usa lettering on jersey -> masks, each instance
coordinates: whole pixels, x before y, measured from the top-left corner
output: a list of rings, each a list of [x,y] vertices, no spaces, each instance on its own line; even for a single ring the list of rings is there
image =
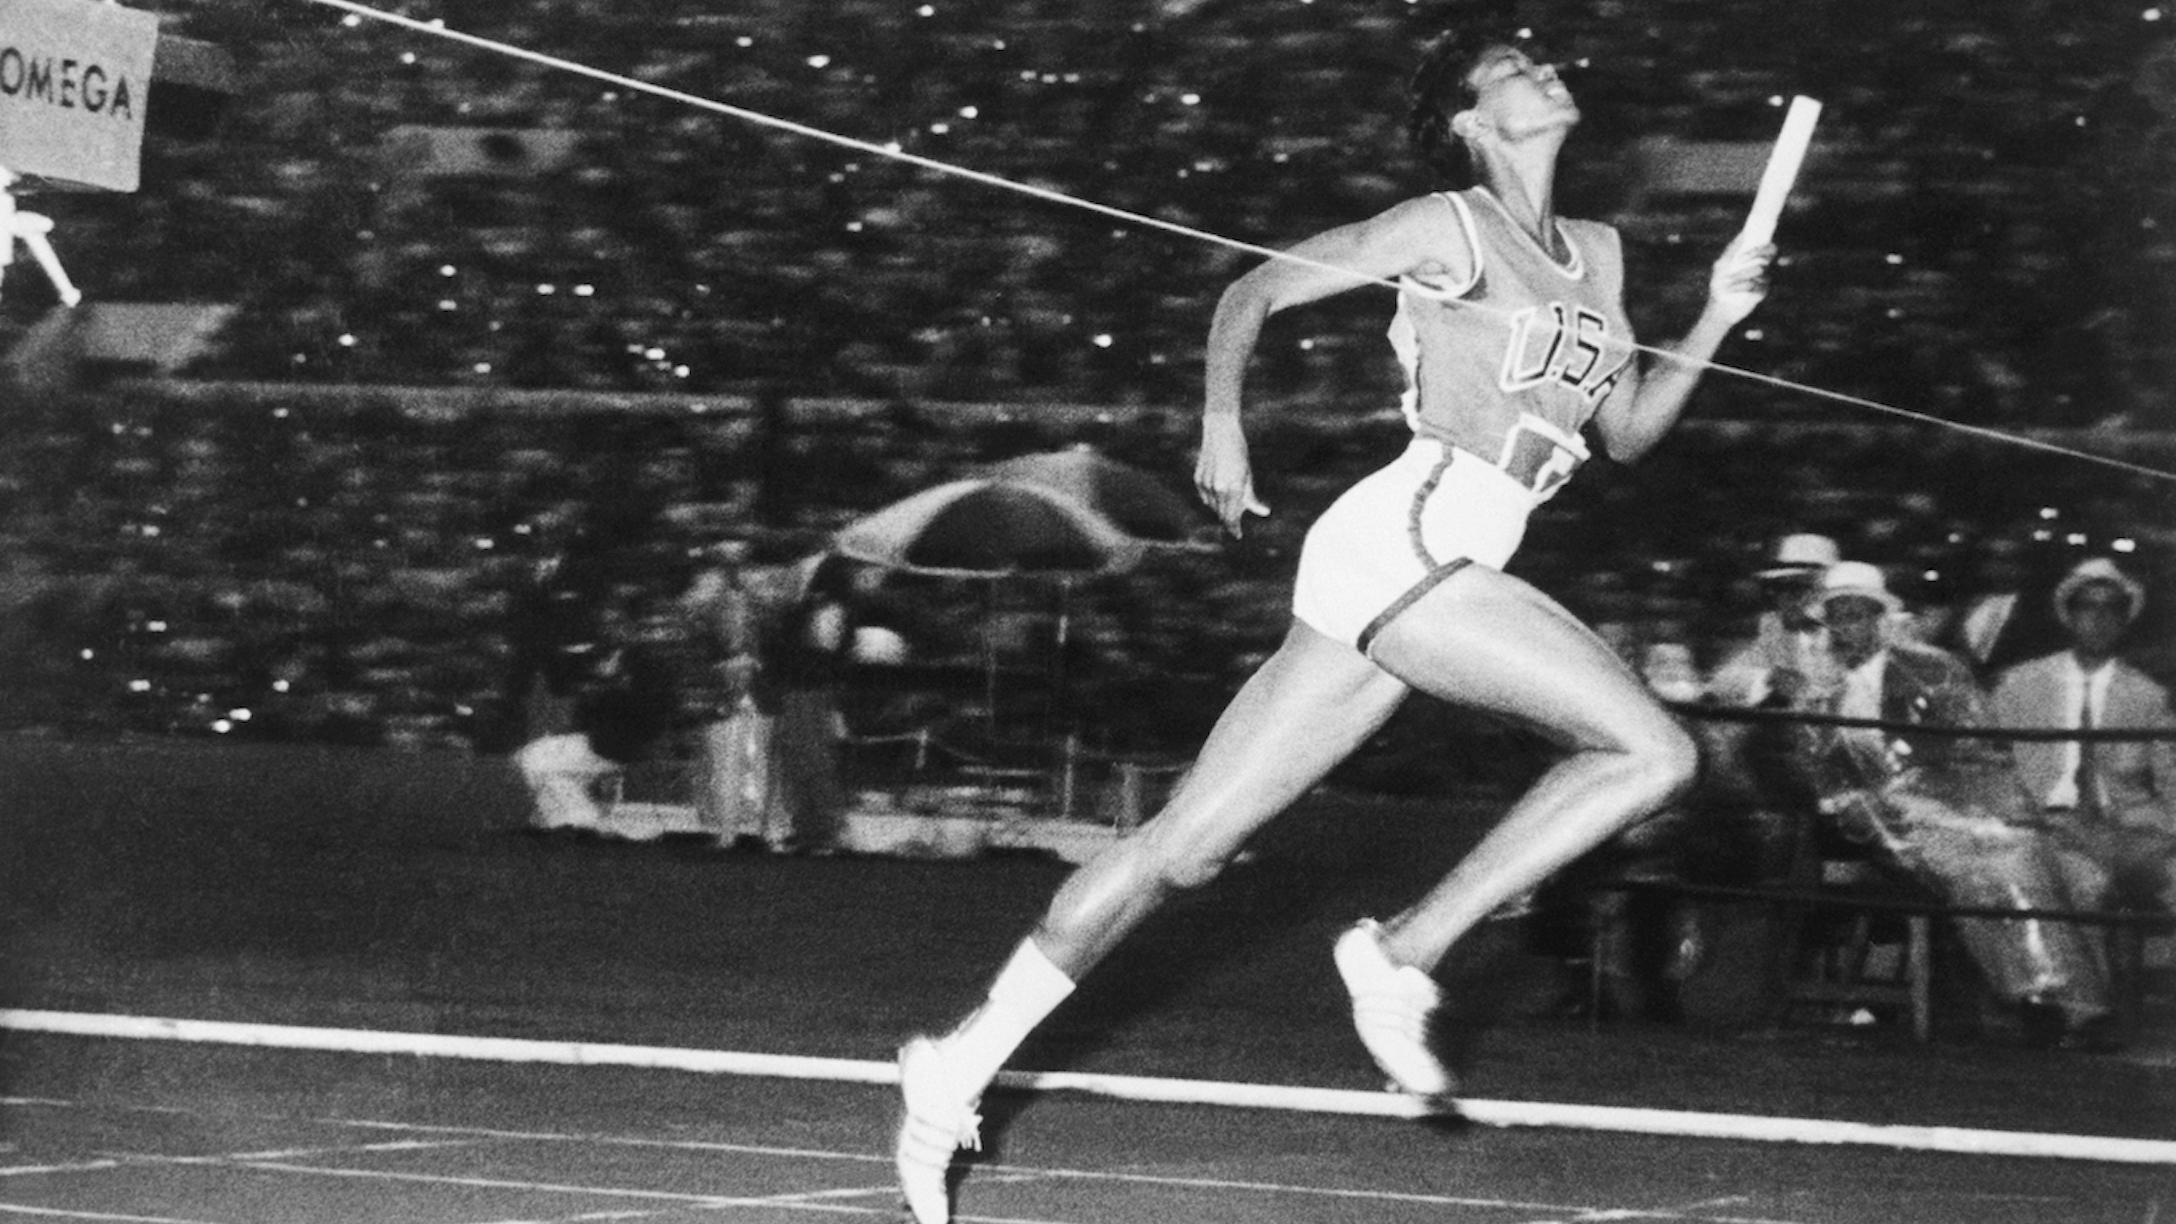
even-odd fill
[[[1508,394],[1554,383],[1577,390],[1588,404],[1598,403],[1624,376],[1633,361],[1629,353],[1613,364],[1608,362],[1608,319],[1586,307],[1568,307],[1559,301],[1527,307],[1512,313],[1498,387]]]

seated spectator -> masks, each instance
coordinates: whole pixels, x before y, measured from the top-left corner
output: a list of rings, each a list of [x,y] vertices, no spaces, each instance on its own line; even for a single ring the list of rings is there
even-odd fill
[[[1905,872],[1951,905],[2056,910],[2076,908],[2052,840],[2043,833],[2009,756],[1980,739],[1915,733],[1913,727],[1985,727],[1984,700],[1967,664],[1942,649],[1896,639],[1891,627],[1902,610],[1877,567],[1845,560],[1826,571],[1817,598],[1840,682],[1825,703],[1827,713],[1886,724],[1879,727],[1800,727],[1800,752],[1821,811],[1841,836],[1866,846],[1875,861]],[[2100,949],[2078,924],[2037,920],[1959,919],[1957,926],[1967,951],[1998,995],[2015,1006],[2028,1043],[2044,1046],[2066,1041],[2095,1048],[2107,1045],[2108,993]]]
[[[572,730],[533,738],[514,753],[514,761],[533,798],[532,827],[543,832],[565,831],[594,833],[606,830],[608,815],[603,790],[623,778],[626,768],[644,758],[678,721],[679,697],[674,677],[676,657],[614,606],[599,615],[601,648],[575,692]]]
[[[1759,619],[1753,639],[1729,651],[1711,675],[1706,686],[1709,697],[1723,704],[1744,707],[1790,707],[1809,680],[1817,683],[1825,662],[1825,631],[1813,607],[1812,594],[1825,572],[1841,558],[1837,542],[1824,535],[1804,533],[1785,536],[1779,543],[1769,566],[1756,573],[1767,607]]]
[[[1755,573],[1765,605],[1752,638],[1729,651],[1707,680],[1702,694],[1710,703],[1731,708],[1771,710],[1814,710],[1829,702],[1840,682],[1817,597],[1825,575],[1841,558],[1834,539],[1814,533],[1795,533],[1781,538],[1768,565]],[[1788,870],[1796,833],[1814,799],[1790,758],[1796,746],[1791,723],[1714,719],[1699,723],[1704,762],[1700,793],[1707,806],[1727,812],[1734,822],[1749,826],[1761,848],[1759,877],[1770,880]]]
[[[1997,533],[1978,544],[1976,559],[1963,574],[1964,597],[1953,611],[1949,633],[1937,642],[1968,660],[1989,687],[2007,668],[2063,647],[2066,638],[2055,612],[2051,593],[2074,564],[2068,532],[2056,533],[2038,515]]]
[[[2161,740],[2092,742],[2070,740],[2018,742],[2014,752],[2029,795],[2051,819],[2066,858],[2095,905],[2176,911],[2176,742]],[[1992,713],[2000,726],[2024,729],[2176,730],[2168,691],[2117,654],[2122,638],[2144,609],[2144,587],[2107,559],[2080,562],[2058,585],[2052,602],[2069,644],[2062,650],[2020,663],[2001,673],[1995,688]]]

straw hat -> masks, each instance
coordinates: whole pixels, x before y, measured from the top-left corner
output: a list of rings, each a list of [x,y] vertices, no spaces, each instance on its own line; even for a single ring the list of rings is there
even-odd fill
[[[1901,601],[1887,589],[1884,573],[1876,566],[1865,562],[1841,561],[1829,567],[1822,577],[1818,590],[1819,600],[1824,607],[1833,600],[1848,597],[1864,598],[1879,603],[1888,614],[1896,614],[1902,610]]]
[[[1816,576],[1840,561],[1840,551],[1836,542],[1828,536],[1809,533],[1788,534],[1779,541],[1773,558],[1767,567],[1756,572],[1757,578],[1776,579],[1803,576]]]
[[[2054,611],[2059,621],[2068,628],[2071,621],[2070,605],[2074,596],[2091,584],[2104,584],[2113,586],[2126,596],[2129,608],[2123,620],[2126,626],[2135,621],[2142,611],[2146,593],[2142,584],[2121,570],[2110,559],[2095,557],[2079,563],[2058,583],[2053,595]]]

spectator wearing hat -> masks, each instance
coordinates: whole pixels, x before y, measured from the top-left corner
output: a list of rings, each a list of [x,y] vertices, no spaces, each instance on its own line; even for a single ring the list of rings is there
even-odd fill
[[[2121,908],[2176,908],[2176,742],[2163,740],[2021,741],[2013,749],[2028,792],[2046,812],[2075,867],[2101,903]],[[1993,714],[2001,726],[2025,729],[2176,731],[2168,691],[2117,654],[2122,638],[2144,609],[2143,585],[2104,557],[2078,563],[2057,585],[2052,604],[2069,643],[2064,649],[2019,663],[2002,672],[1995,687]]]
[[[1812,596],[1821,578],[1841,557],[1835,540],[1820,534],[1800,533],[1783,536],[1767,566],[1755,572],[1766,605],[1751,640],[1730,651],[1708,680],[1705,693],[1713,700],[1732,706],[1791,706],[1806,687],[1821,687],[1820,676],[1825,670],[1825,630],[1812,606]]]
[[[1830,699],[1834,713],[1856,718],[1953,725],[1965,722],[1980,698],[1968,667],[1947,652],[1904,641],[1895,630],[1904,610],[1878,566],[1850,560],[1830,567],[1817,585],[1814,602],[1828,635],[1828,650],[1838,678]],[[1938,742],[1927,746],[1938,753],[1943,746]]]
[[[1904,610],[1875,565],[1845,560],[1827,569],[1815,595],[1840,680],[1824,712],[1883,726],[1805,726],[1798,731],[1802,760],[1821,812],[1841,838],[1867,845],[1873,858],[1911,875],[1952,906],[2064,910],[2075,906],[2057,846],[2041,827],[2008,753],[1991,741],[1930,731],[1987,725],[1986,704],[1969,666],[1957,655],[1898,636]],[[2077,924],[2022,920],[1959,919],[1957,926],[1965,948],[1998,996],[2014,1007],[2028,1044],[2107,1045],[2108,992],[2099,950]]]
[[[1720,706],[1779,710],[1813,708],[1834,691],[1839,680],[1815,597],[1821,579],[1841,558],[1835,540],[1813,532],[1783,535],[1764,567],[1754,572],[1765,604],[1753,636],[1729,654],[1707,681],[1703,697]],[[1786,870],[1797,829],[1812,801],[1801,772],[1790,759],[1796,743],[1790,725],[1768,721],[1737,722],[1717,718],[1696,723],[1705,765],[1696,799],[1710,829],[1728,827],[1751,835],[1759,849],[1757,875],[1769,879]]]

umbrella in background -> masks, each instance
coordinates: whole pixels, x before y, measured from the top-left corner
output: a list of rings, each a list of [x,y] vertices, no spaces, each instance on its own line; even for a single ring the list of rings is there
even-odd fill
[[[908,497],[840,529],[833,539],[833,551],[855,560],[909,573],[960,578],[1052,578],[1059,586],[1053,704],[1064,691],[1063,662],[1070,632],[1070,587],[1075,579],[1130,571],[1154,547],[1183,545],[1201,518],[1193,506],[1146,473],[1084,449],[1025,456],[989,466],[974,477],[947,482]],[[994,707],[995,645],[988,653],[988,680]]]
[[[1152,474],[1104,456],[1088,447],[1028,455],[989,465],[984,474],[996,480],[1037,486],[1061,492],[1078,504],[1094,509],[1130,536],[1154,544],[1182,544],[1210,523],[1201,507],[1172,489]]]
[[[833,550],[851,559],[911,573],[956,577],[998,578],[1019,575],[1082,576],[1123,571],[1138,563],[1148,547],[1098,511],[1061,491],[1035,484],[981,477],[947,482],[911,496],[841,529],[834,538]]]

